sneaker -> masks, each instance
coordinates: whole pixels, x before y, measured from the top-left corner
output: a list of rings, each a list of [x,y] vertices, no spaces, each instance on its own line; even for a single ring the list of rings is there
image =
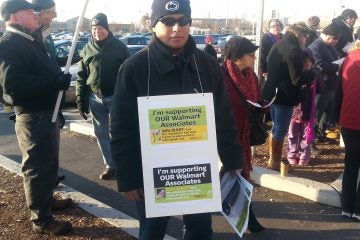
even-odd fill
[[[100,179],[105,180],[114,180],[116,175],[116,170],[111,168],[106,168],[104,172],[99,176]]]
[[[352,215],[352,219],[356,221],[360,222],[360,214],[355,213],[353,214]]]
[[[289,158],[287,159],[290,165],[296,165],[297,163],[297,159],[293,158]]]
[[[68,209],[72,207],[73,207],[74,204],[71,198],[67,198],[65,199],[55,199],[52,201],[51,210],[54,211],[59,211]]]
[[[64,221],[58,221],[54,220],[48,223],[44,226],[33,225],[33,231],[36,233],[40,234],[59,235],[63,235],[71,231],[72,230],[72,226],[70,222]]]
[[[299,159],[301,160],[299,161],[298,165],[303,166],[308,166],[310,160]]]
[[[337,139],[338,135],[339,134],[333,131],[328,131],[326,134],[326,138],[333,140],[331,139]]]
[[[341,215],[343,216],[341,217],[348,218],[352,218],[353,216],[353,214],[349,212],[343,211],[342,211]]]

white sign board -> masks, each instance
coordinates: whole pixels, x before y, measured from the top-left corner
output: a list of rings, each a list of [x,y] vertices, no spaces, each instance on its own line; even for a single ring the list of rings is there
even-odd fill
[[[211,93],[203,94],[189,94],[143,97],[138,97],[138,105],[144,184],[146,217],[156,217],[221,211],[221,195],[217,162],[219,157],[217,149],[213,97]]]

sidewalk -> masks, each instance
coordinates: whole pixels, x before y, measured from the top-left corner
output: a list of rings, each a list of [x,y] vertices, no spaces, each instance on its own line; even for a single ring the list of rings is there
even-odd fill
[[[296,195],[300,196],[313,201],[332,206],[337,207],[341,207],[340,199],[341,185],[342,179],[342,175],[335,181],[330,184],[326,184],[318,182],[303,178],[296,177],[289,174],[287,177],[280,176],[278,172],[265,168],[257,166],[253,166],[252,178],[256,181],[255,182],[261,186],[275,190],[287,192]],[[82,122],[74,122],[70,123],[70,131],[71,131],[90,136],[95,137],[93,129],[92,124],[84,121]]]
[[[63,184],[60,184],[58,190],[57,188],[56,194],[62,198],[71,198],[76,202],[77,206],[81,208],[87,212],[103,220],[120,229],[130,235],[134,237],[138,238],[139,226],[139,222],[135,219],[122,212],[115,209],[80,192]],[[0,154],[0,167],[5,169],[20,176],[21,176],[21,166],[14,161]],[[176,240],[176,239],[166,234],[164,240]]]

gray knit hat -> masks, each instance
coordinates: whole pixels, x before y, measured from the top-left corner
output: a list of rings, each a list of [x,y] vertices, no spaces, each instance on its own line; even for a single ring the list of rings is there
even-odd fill
[[[30,3],[24,0],[6,0],[8,1],[4,1],[1,6],[1,15],[4,21],[6,21],[10,18],[11,14],[17,13],[18,11],[32,9],[35,7]]]

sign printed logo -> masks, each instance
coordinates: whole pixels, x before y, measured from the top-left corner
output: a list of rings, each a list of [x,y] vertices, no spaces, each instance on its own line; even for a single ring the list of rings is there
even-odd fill
[[[170,1],[165,5],[165,9],[169,11],[176,11],[178,10],[180,6],[179,2],[175,1]]]

